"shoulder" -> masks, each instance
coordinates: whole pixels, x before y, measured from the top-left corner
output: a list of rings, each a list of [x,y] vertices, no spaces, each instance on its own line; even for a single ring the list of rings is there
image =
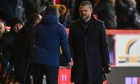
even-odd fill
[[[96,19],[95,22],[101,25],[104,25],[104,22],[102,20]]]
[[[95,21],[94,19],[95,25],[99,28],[97,29],[105,30],[106,29],[104,23],[104,21],[97,19]]]
[[[59,23],[58,24],[58,31],[61,33],[66,33],[66,28],[63,24]]]
[[[64,25],[59,22],[58,25],[60,29],[65,29],[66,27]]]
[[[77,19],[79,20],[75,20],[71,22],[70,29],[73,28],[77,28],[78,25],[79,27],[81,23],[81,19]]]
[[[75,24],[80,22],[81,20],[82,19],[78,19],[73,21],[72,20],[72,24]]]

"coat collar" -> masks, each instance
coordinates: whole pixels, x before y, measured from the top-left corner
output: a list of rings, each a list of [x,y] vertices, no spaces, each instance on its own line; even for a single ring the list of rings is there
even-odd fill
[[[93,32],[92,30],[96,29],[97,26],[96,21],[95,19],[91,18],[89,22],[86,24],[84,24],[82,20],[79,21],[79,25],[80,25],[79,29],[83,32],[84,36],[87,36],[85,37],[89,36],[90,33],[94,33]]]

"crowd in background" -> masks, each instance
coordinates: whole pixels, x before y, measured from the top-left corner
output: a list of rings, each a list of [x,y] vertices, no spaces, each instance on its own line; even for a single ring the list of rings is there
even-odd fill
[[[78,8],[81,1],[84,1],[82,0],[53,0],[53,3],[43,3],[49,1],[47,0],[0,0],[0,18],[4,20],[7,24],[7,25],[11,25],[14,17],[18,17],[19,19],[25,23],[30,16],[29,15],[34,12],[39,13],[42,15],[43,15],[43,11],[47,8],[46,5],[47,4],[56,4],[59,8],[61,12],[60,16],[59,18],[61,23],[64,24],[68,29],[69,27],[70,22],[79,18],[79,13]],[[138,0],[88,0],[92,2],[93,8],[94,9],[93,14],[94,14],[98,17],[96,18],[103,20],[107,29],[139,29],[140,27],[140,9],[139,5],[140,1]]]
[[[13,59],[11,56],[11,51],[17,53],[16,49],[15,52],[12,47],[18,47],[16,41],[17,41],[18,43],[19,40],[28,42],[27,37],[26,37],[22,34],[27,33],[25,34],[31,33],[32,30],[25,29],[28,27],[32,28],[32,27],[36,26],[36,24],[40,22],[41,18],[45,15],[45,9],[46,11],[48,7],[46,6],[50,5],[54,5],[57,9],[58,8],[58,15],[60,23],[61,23],[67,28],[69,28],[72,21],[76,20],[80,18],[79,13],[79,6],[81,1],[84,1],[82,0],[52,0],[54,1],[48,0],[0,0],[0,62],[2,62],[5,70],[13,69],[13,67],[9,65],[15,64],[13,62],[14,57]],[[93,15],[95,19],[99,19],[103,21],[104,21],[106,29],[140,29],[140,1],[138,0],[90,0],[88,1],[92,2],[93,8]],[[15,40],[17,34],[18,32],[18,36],[24,36],[22,37],[27,39],[26,40],[18,38],[19,39]],[[10,26],[11,27],[10,32],[8,29],[8,32],[6,26]],[[4,59],[2,55],[6,56],[4,57]],[[24,28],[24,30],[21,29]],[[22,30],[22,32],[19,31]],[[24,46],[25,47],[23,44],[22,47]],[[28,32],[23,32],[26,31]],[[30,36],[29,39],[31,38]]]

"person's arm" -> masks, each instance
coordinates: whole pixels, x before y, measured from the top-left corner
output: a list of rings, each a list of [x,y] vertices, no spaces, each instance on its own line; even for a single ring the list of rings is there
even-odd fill
[[[101,50],[102,62],[103,69],[105,73],[109,73],[111,70],[110,65],[109,52],[108,45],[106,32],[105,27],[103,22],[100,27],[101,27],[100,30],[101,28],[100,35],[100,46]]]
[[[70,55],[70,51],[68,41],[68,36],[66,30],[64,26],[61,26],[60,35],[61,41],[60,39],[61,43],[60,41],[61,44],[62,52],[65,57],[66,55],[66,61],[68,64],[68,66],[72,67],[73,66],[73,62],[71,56]]]

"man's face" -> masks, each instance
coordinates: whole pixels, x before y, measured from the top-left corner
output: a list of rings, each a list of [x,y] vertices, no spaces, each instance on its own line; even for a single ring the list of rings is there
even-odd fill
[[[0,24],[0,32],[1,34],[4,33],[5,29],[4,25],[1,21]]]
[[[17,23],[16,25],[15,23],[14,30],[16,33],[20,31],[23,27],[24,26],[20,23]]]
[[[79,10],[81,18],[85,21],[86,21],[91,18],[92,10],[89,6],[90,5],[86,5],[84,6],[80,5]]]

